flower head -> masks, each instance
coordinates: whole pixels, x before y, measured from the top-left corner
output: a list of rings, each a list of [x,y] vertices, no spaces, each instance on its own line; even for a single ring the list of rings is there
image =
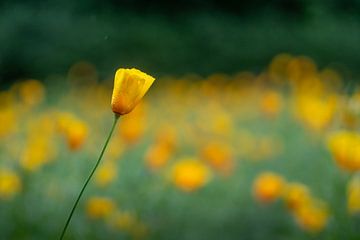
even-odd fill
[[[110,198],[102,197],[91,197],[88,201],[86,206],[86,210],[89,217],[93,219],[97,219],[106,218],[115,210],[115,203]]]
[[[306,231],[310,232],[311,233],[316,233],[321,231],[326,227],[329,217],[329,213],[327,207],[327,205],[323,202],[319,200],[315,199],[314,199],[308,203],[303,205],[293,213],[296,221],[300,226],[302,228]]]
[[[142,98],[151,86],[155,79],[151,76],[136,69],[125,69],[119,68],[115,75],[114,86],[111,104],[113,112],[117,114],[122,115],[126,114],[132,111]]]
[[[206,166],[202,162],[195,159],[190,158],[186,158],[179,161],[174,165],[172,173],[172,180],[175,185],[182,190],[186,192],[191,192],[196,190],[200,188],[205,185],[208,181],[210,177],[210,172]]]
[[[288,209],[292,211],[296,211],[298,209],[302,206],[309,203],[311,200],[311,194],[309,189],[306,185],[299,183],[297,183],[293,182],[295,183],[290,183],[286,184],[285,189],[283,194],[283,198]]]
[[[358,133],[351,131],[338,131],[331,134],[328,138],[328,147],[336,162],[339,166],[348,171],[358,171],[360,168],[360,136]]]
[[[216,170],[217,170],[221,173],[228,175],[233,169],[234,164],[233,159],[233,155],[232,150],[227,144],[219,142],[214,141],[206,144],[201,150],[201,154],[203,159],[212,167]]]
[[[253,184],[253,193],[256,199],[260,201],[260,202],[267,203],[275,201],[277,198],[281,196],[284,187],[285,181],[280,175],[270,172],[263,172],[256,178]]]
[[[8,199],[12,197],[21,190],[22,186],[22,185],[21,181],[19,177],[15,172],[5,169],[0,169],[0,200],[4,199]]]

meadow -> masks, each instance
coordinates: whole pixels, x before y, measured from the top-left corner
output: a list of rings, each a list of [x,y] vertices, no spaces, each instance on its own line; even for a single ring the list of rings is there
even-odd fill
[[[216,73],[206,76],[191,74],[180,76],[163,76],[156,81],[142,101],[131,113],[121,116],[103,160],[75,212],[65,239],[316,239],[360,239],[360,176],[356,174],[360,167],[360,136],[358,132],[360,117],[360,94],[356,85],[332,68],[319,68],[309,57],[280,54],[275,56],[264,70],[258,73],[244,71],[231,75]],[[95,65],[87,62],[78,62],[71,66],[66,76],[53,75],[41,80],[29,79],[17,82],[0,91],[0,239],[57,239],[78,192],[94,164],[112,124],[113,116],[110,105],[113,78],[99,79]]]

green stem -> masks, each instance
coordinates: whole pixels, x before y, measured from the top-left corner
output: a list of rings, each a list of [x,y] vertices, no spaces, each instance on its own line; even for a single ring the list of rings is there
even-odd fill
[[[119,115],[115,114],[115,116],[113,124],[109,134],[107,138],[103,148],[97,161],[93,169],[88,177],[79,194],[76,200],[70,213],[63,229],[62,233],[60,237],[60,240],[62,240],[64,236],[71,219],[76,208],[78,204],[83,193],[92,177],[96,170],[101,160],[113,133],[115,127],[119,118]]]

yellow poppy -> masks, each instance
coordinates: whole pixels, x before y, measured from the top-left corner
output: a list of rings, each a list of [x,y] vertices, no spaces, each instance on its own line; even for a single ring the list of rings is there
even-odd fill
[[[172,178],[173,182],[176,186],[182,190],[187,192],[191,192],[198,189],[203,186],[207,183],[210,177],[210,173],[207,167],[200,161],[190,158],[186,158],[177,162],[174,167],[172,173]]]
[[[123,69],[121,68],[116,71],[115,78],[112,99],[111,104],[113,112],[117,114],[122,115],[126,114],[132,111],[142,98],[151,86],[155,79],[151,76],[136,69]]]
[[[253,192],[254,196],[257,200],[261,202],[266,203],[272,202],[282,195],[284,186],[285,185],[285,181],[281,176],[271,172],[264,172],[259,175],[255,180],[253,186]]]

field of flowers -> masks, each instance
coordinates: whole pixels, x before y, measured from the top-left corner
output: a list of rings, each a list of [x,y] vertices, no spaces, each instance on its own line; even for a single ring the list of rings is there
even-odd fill
[[[121,116],[104,158],[84,194],[70,224],[65,239],[320,239],[360,239],[360,176],[356,173],[360,168],[360,92],[355,85],[331,68],[320,69],[308,57],[280,54],[273,59],[262,73],[241,72],[232,76],[218,73],[203,77],[194,74],[178,77],[169,76],[157,79],[140,104],[129,114]],[[58,239],[65,221],[77,195],[94,164],[112,124],[113,116],[110,105],[113,79],[99,79],[95,68],[91,63],[79,62],[70,68],[67,76],[51,76],[43,81],[31,79],[17,82],[0,92],[0,239]]]

